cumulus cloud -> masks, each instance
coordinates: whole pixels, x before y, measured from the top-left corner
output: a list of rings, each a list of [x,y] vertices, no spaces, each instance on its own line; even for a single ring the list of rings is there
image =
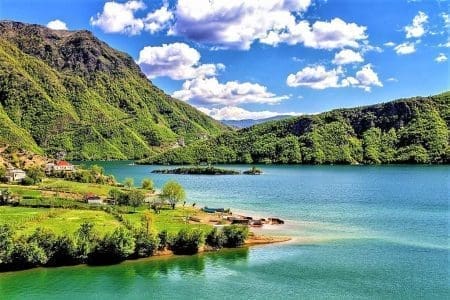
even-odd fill
[[[382,87],[383,85],[380,81],[377,74],[373,70],[371,64],[366,64],[368,65],[363,66],[361,70],[359,70],[356,74],[356,79],[359,83],[357,85],[363,88],[367,91],[371,91],[371,86],[375,86]]]
[[[168,9],[167,5],[166,5],[150,13],[148,13],[144,20],[145,26],[145,30],[149,31],[150,33],[154,33],[159,31],[166,27],[168,23],[173,17],[173,12]]]
[[[383,86],[377,75],[373,70],[371,64],[366,64],[358,71],[354,77],[350,76],[345,77],[345,73],[341,66],[334,69],[328,70],[323,66],[307,67],[294,74],[290,74],[287,78],[286,82],[289,87],[307,87],[320,90],[331,88],[356,87],[362,88],[366,91],[370,91],[372,86],[377,86],[381,87]]]
[[[225,83],[221,83],[214,77],[208,78],[202,77],[198,77],[191,80],[185,81],[182,86],[182,89],[173,93],[173,97],[186,101],[201,105],[220,105],[233,106],[245,103],[256,103],[275,104],[280,102],[289,98],[287,95],[282,96],[278,96],[268,91],[266,87],[256,83],[229,81]]]
[[[363,62],[364,60],[360,53],[354,51],[349,49],[344,49],[337,53],[336,53],[332,62],[335,64],[339,65],[343,65],[353,63]]]
[[[443,13],[440,14],[440,15],[442,18],[444,22],[444,26],[447,28],[450,27],[450,18],[449,14],[443,12]]]
[[[203,107],[197,107],[199,110],[217,120],[234,120],[257,119],[262,119],[274,117],[280,115],[289,115],[294,116],[302,114],[294,112],[281,113],[270,111],[249,111],[239,107],[231,106],[227,106],[220,108],[214,108],[210,109]]]
[[[146,76],[151,79],[157,77],[166,76],[176,80],[192,79],[193,78],[207,76],[212,76],[216,75],[218,71],[226,67],[222,64],[200,64],[201,55],[197,50],[184,43],[175,43],[171,44],[164,44],[161,46],[148,46],[143,48],[140,52],[137,62]]]
[[[422,36],[426,33],[424,26],[428,21],[428,17],[424,12],[420,11],[419,11],[417,15],[413,18],[412,24],[410,25],[405,26],[404,29],[406,33],[406,38],[418,38]]]
[[[386,80],[389,82],[398,82],[398,79],[394,77],[391,77]]]
[[[326,70],[324,66],[319,65],[315,67],[306,67],[295,74],[288,75],[286,82],[288,86],[293,87],[298,87],[300,86],[309,87],[313,89],[323,89],[335,87],[340,87],[339,81],[340,77],[338,76],[343,73],[341,68],[334,69],[330,70]]]
[[[439,54],[435,59],[436,62],[441,63],[447,61],[448,58],[447,57],[444,53],[439,53]]]
[[[393,48],[398,55],[406,55],[414,53],[416,51],[415,44],[413,43],[405,42],[401,44],[400,44]]]
[[[303,43],[307,47],[325,49],[341,48],[346,46],[351,47],[358,47],[358,41],[368,38],[365,33],[366,27],[351,23],[347,23],[337,17],[329,22],[323,21],[317,21],[311,25],[305,20],[297,20],[298,14],[307,10],[311,3],[311,0],[237,0],[233,1],[223,0],[199,0],[195,1],[185,0],[179,0],[175,12],[176,20],[169,34],[180,35],[199,42],[213,44],[223,48],[249,49],[254,41],[274,46],[280,43],[295,44]]]
[[[46,26],[51,29],[56,30],[68,30],[66,23],[58,19],[56,19],[49,22],[48,22]]]
[[[124,3],[120,3],[112,1],[104,3],[103,11],[95,16],[90,18],[91,25],[98,27],[107,33],[122,33],[130,35],[135,35],[139,34],[144,30],[154,33],[161,30],[166,27],[168,22],[173,18],[173,13],[169,10],[167,4],[152,12],[149,13],[143,18],[136,17],[136,12],[143,10],[147,7],[142,0],[131,0]]]
[[[392,47],[396,46],[396,43],[395,43],[391,41],[384,43],[384,46],[388,47]]]

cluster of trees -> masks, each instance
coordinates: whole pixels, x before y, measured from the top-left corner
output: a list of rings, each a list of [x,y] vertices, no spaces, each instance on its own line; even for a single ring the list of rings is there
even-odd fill
[[[234,132],[227,132],[213,139],[197,143],[181,149],[172,149],[166,152],[146,159],[141,163],[176,164],[224,163],[328,164],[353,164],[362,163],[369,164],[392,163],[446,163],[450,162],[449,132],[448,128],[449,118],[450,92],[427,98],[416,98],[360,108],[333,111],[312,116],[295,117],[261,124]]]
[[[108,264],[117,263],[126,259],[148,257],[154,255],[157,250],[171,249],[175,254],[195,254],[203,244],[216,249],[224,247],[240,247],[248,236],[248,227],[233,225],[225,228],[221,231],[214,229],[207,235],[205,240],[203,232],[197,229],[183,229],[173,236],[164,231],[157,234],[152,233],[145,225],[136,229],[130,230],[124,227],[118,227],[112,232],[100,238],[92,223],[87,222],[82,224],[73,236],[67,235],[56,235],[50,230],[38,228],[30,235],[17,237],[12,227],[8,225],[0,225],[0,270],[24,269],[39,266],[51,266],[72,265],[81,263],[96,264]]]
[[[116,185],[117,183],[113,175],[106,175],[103,167],[97,165],[93,165],[87,168],[81,167],[77,167],[76,171],[68,172],[60,171],[52,172],[50,175],[54,177],[61,178],[68,180],[73,181],[84,183],[107,184],[112,185]]]

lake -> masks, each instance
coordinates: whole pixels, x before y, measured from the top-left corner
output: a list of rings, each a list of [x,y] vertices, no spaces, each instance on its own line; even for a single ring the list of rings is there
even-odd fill
[[[158,188],[171,178],[178,181],[186,188],[188,205],[194,203],[198,206],[222,207],[263,217],[275,216],[287,220],[283,226],[269,226],[260,231],[267,234],[292,236],[292,242],[189,256],[129,261],[113,266],[92,267],[82,266],[40,269],[0,274],[0,299],[251,299],[348,298],[424,298],[441,299],[450,297],[449,195],[450,187],[450,166],[260,166],[265,173],[260,176],[203,176],[150,174],[158,166],[141,166],[123,162],[97,162],[120,181],[131,176],[138,185],[144,177],[152,178]],[[229,168],[244,170],[250,166],[238,165]]]

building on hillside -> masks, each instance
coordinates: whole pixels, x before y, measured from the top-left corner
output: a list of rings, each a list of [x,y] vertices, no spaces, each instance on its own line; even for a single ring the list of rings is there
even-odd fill
[[[98,196],[92,193],[89,193],[84,196],[84,201],[89,204],[104,204],[103,200]]]
[[[11,167],[7,169],[5,177],[6,178],[8,182],[21,182],[26,176],[26,172],[20,169],[12,167]]]
[[[45,168],[45,172],[48,173],[62,171],[67,172],[71,172],[75,170],[75,166],[66,161],[62,160],[55,163],[48,163]]]

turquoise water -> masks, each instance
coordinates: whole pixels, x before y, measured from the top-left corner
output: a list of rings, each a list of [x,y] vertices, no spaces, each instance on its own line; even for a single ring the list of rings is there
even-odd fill
[[[286,226],[267,226],[261,233],[288,235],[293,237],[292,242],[185,257],[129,261],[119,265],[104,267],[90,267],[82,266],[51,269],[37,269],[21,272],[0,274],[0,298],[35,299],[65,298],[70,299],[175,299],[239,299],[360,298],[422,298],[441,299],[450,297],[449,194],[450,166],[261,166],[266,173],[261,176],[198,176],[150,174],[154,166],[137,166],[124,162],[102,163],[108,173],[114,174],[119,181],[132,176],[137,184],[145,177],[151,177],[159,187],[168,179],[175,179],[185,186],[190,204],[226,207],[264,217],[275,216],[287,220]],[[249,166],[229,166],[235,169],[247,170]]]

